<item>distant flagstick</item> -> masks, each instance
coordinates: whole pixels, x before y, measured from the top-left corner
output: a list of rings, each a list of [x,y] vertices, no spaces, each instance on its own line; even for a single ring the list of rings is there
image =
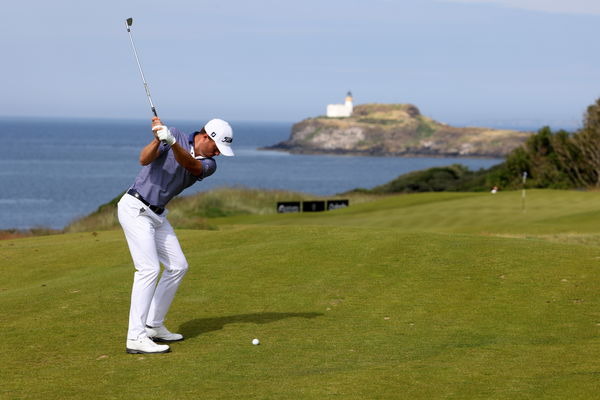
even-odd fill
[[[132,36],[130,27],[132,26],[133,20],[131,17],[126,20],[126,26],[134,53],[135,57],[141,76],[143,82],[147,97],[153,113],[155,117],[158,117],[157,113],[150,94],[149,87],[145,79],[135,46]]]
[[[526,212],[526,191],[525,186],[527,178],[528,173],[525,171],[524,170],[522,177],[522,193],[521,198],[522,208],[522,212]]]

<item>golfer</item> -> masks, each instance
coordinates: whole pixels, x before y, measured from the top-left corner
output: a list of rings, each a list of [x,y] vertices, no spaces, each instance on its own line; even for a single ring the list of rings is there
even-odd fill
[[[154,342],[171,342],[183,340],[183,335],[169,332],[164,324],[165,318],[180,283],[188,268],[188,264],[172,227],[166,217],[168,212],[165,208],[170,200],[191,185],[212,175],[216,169],[214,157],[219,155],[234,156],[231,146],[233,135],[230,125],[221,119],[212,119],[199,131],[186,135],[175,128],[166,128],[156,116],[152,122],[153,140],[141,150],[139,161],[143,167],[132,185],[118,202],[118,218],[124,232],[136,271],[134,275],[126,348],[127,353],[164,353],[170,351],[170,346]],[[165,268],[159,280],[161,262]]]

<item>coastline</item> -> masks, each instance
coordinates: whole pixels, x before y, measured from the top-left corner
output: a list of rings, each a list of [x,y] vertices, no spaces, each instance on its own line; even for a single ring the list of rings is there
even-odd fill
[[[445,153],[421,151],[411,151],[395,153],[376,151],[364,151],[356,150],[352,151],[339,149],[324,150],[322,149],[308,148],[293,146],[284,146],[279,144],[274,146],[258,147],[257,150],[264,151],[274,151],[302,155],[323,155],[346,156],[380,157],[389,158],[393,157],[410,158],[454,158],[477,159],[505,159],[506,154],[478,154],[474,153],[466,154],[460,154],[460,152]]]

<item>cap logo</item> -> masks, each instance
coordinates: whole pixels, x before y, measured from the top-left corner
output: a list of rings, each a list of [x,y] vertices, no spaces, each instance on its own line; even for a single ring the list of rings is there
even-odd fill
[[[211,135],[210,136],[214,138],[217,134],[215,133],[217,132],[213,132],[209,134]]]
[[[232,143],[233,139],[230,137],[224,137],[222,140],[222,142],[227,143]]]

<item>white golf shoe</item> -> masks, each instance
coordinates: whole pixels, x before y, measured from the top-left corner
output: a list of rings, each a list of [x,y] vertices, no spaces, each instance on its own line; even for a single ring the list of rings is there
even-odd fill
[[[170,352],[170,347],[167,345],[161,345],[157,344],[147,337],[140,337],[135,340],[127,340],[126,347],[126,352],[132,354],[142,354],[161,353],[165,353]]]
[[[152,327],[146,326],[146,333],[150,339],[156,342],[172,342],[184,340],[183,335],[175,333],[170,332],[165,326],[157,327]]]

